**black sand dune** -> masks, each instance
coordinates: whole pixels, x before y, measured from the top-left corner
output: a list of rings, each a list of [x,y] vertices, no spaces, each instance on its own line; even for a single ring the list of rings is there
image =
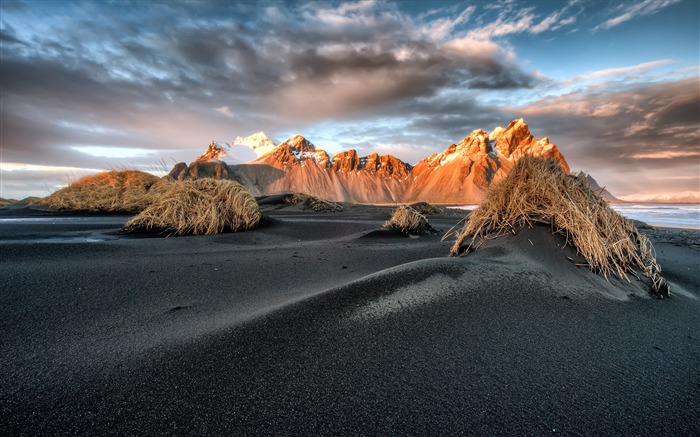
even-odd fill
[[[104,216],[53,221],[0,221],[2,350],[0,365],[4,373],[0,389],[0,427],[13,435],[193,435],[302,434],[543,435],[697,435],[700,431],[700,327],[699,232],[649,231],[675,295],[669,300],[653,300],[639,284],[608,283],[565,257],[577,258],[543,227],[492,241],[467,258],[446,258],[451,244],[431,235],[412,238],[379,229],[392,208],[354,207],[339,213],[312,213],[273,205],[267,205],[268,222],[258,231],[202,237],[152,238],[115,236],[125,217]],[[448,214],[428,217],[433,226],[445,232],[462,217]]]

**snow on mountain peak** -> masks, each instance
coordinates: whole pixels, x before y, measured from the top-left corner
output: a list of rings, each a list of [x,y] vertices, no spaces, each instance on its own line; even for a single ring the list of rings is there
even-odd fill
[[[299,152],[308,152],[316,150],[314,145],[308,141],[305,137],[300,134],[296,134],[289,137],[284,143],[288,144],[291,148]]]
[[[286,165],[293,165],[300,164],[303,166],[305,161],[310,159],[316,162],[322,162],[324,166],[330,161],[325,151],[318,149],[300,134],[296,134],[291,136],[266,154],[260,156],[253,161],[257,163],[263,162],[268,163],[280,162]]]
[[[257,156],[261,156],[273,150],[279,142],[270,138],[262,131],[261,131],[244,138],[239,136],[233,141],[234,145],[247,147],[253,150]]]
[[[469,136],[474,137],[488,137],[488,134],[481,129],[479,128],[476,129],[475,128]]]
[[[503,127],[499,126],[495,128],[494,128],[490,134],[489,133],[489,137],[490,141],[494,141],[498,139],[500,136],[505,130]]]

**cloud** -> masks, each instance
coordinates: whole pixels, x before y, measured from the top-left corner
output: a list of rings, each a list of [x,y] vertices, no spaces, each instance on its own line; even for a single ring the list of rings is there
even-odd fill
[[[620,8],[623,12],[621,14],[607,20],[599,26],[595,27],[598,28],[609,29],[637,17],[654,14],[664,8],[680,1],[681,0],[645,0],[641,2],[634,2],[621,5]]]
[[[229,106],[222,106],[218,108],[214,108],[214,110],[222,114],[227,117],[232,118],[234,117],[234,115]]]
[[[22,44],[22,41],[17,38],[14,34],[11,29],[0,29],[0,41],[4,44],[12,44],[16,43],[18,44]]]
[[[519,12],[514,19],[499,17],[496,21],[476,30],[470,31],[469,35],[475,39],[489,39],[497,37],[500,37],[512,34],[523,33],[531,31],[533,27],[533,23],[535,16],[526,9],[526,10]]]
[[[85,154],[96,157],[109,158],[128,158],[153,156],[157,151],[146,149],[123,147],[89,146],[72,146],[71,148]]]
[[[11,197],[19,200],[31,196],[47,196],[56,190],[57,186],[64,186],[84,176],[97,173],[101,170],[96,169],[73,167],[49,166],[21,164],[2,161],[0,165],[0,197],[6,198]]]
[[[313,48],[290,57],[290,74],[294,76],[289,82],[278,85],[274,94],[268,95],[264,102],[265,108],[291,119],[309,119],[345,117],[355,112],[396,105],[405,100],[433,96],[440,89],[462,87],[473,89],[508,89],[532,86],[538,80],[513,65],[486,55],[475,54],[472,47],[467,52],[453,45],[439,47],[426,41],[402,46],[398,52],[394,48],[388,49],[381,47],[355,49],[348,47],[336,48],[331,52],[324,53]]]
[[[696,138],[684,115],[694,107],[673,99],[673,92],[692,94],[687,87],[656,96],[638,82],[670,83],[670,79],[647,74],[671,61],[663,59],[623,68],[595,71],[575,78],[567,89],[593,79],[597,85],[566,94],[559,84],[525,67],[515,50],[517,37],[562,36],[557,30],[588,19],[576,2],[550,7],[524,7],[516,2],[457,4],[413,15],[404,3],[380,1],[341,2],[180,2],[86,2],[52,14],[55,3],[2,3],[3,19],[0,25],[0,90],[2,94],[0,139],[4,162],[71,167],[149,166],[154,158],[95,156],[78,151],[112,149],[133,155],[133,150],[151,150],[167,160],[192,160],[214,139],[225,141],[264,129],[275,136],[299,132],[322,144],[360,144],[388,150],[398,144],[394,153],[411,162],[443,149],[476,128],[491,129],[523,114],[540,136],[562,133],[567,142],[592,131],[602,143],[612,138],[622,144],[634,137],[651,139],[655,129],[683,146]],[[517,102],[521,96],[537,92],[539,101],[513,110],[501,102]],[[637,150],[629,146],[616,151],[618,157],[654,153],[643,141]],[[575,147],[571,158],[587,165],[592,161]],[[677,156],[661,160],[664,166],[674,165],[684,158]],[[553,89],[561,96],[540,97]],[[632,77],[639,86],[623,82]],[[611,77],[617,83],[597,82]],[[651,5],[638,14],[651,13]]]
[[[267,65],[281,64],[276,81],[267,87],[275,91],[264,99],[266,109],[285,117],[295,117],[303,121],[324,116],[334,118],[343,117],[380,106],[386,107],[402,100],[434,95],[437,90],[454,87],[477,89],[508,89],[533,86],[539,78],[524,71],[508,59],[508,53],[492,42],[468,40],[446,37],[459,24],[467,21],[473,12],[473,7],[466,8],[453,19],[443,18],[424,23],[399,13],[394,9],[372,4],[361,9],[335,8],[315,8],[303,11],[304,29],[293,26],[277,30],[283,41],[270,37],[264,45],[276,46],[276,59],[270,59]],[[292,40],[296,42],[294,46],[287,44]]]
[[[537,126],[558,145],[573,168],[606,175],[606,179],[598,182],[604,185],[614,185],[623,192],[642,192],[651,188],[645,185],[655,178],[665,178],[671,171],[674,175],[687,177],[666,185],[680,190],[691,189],[693,184],[697,185],[700,156],[697,146],[700,142],[700,88],[697,78],[661,82],[639,83],[623,86],[616,82],[586,88],[563,95],[541,98],[521,107],[504,109],[513,114],[523,114],[531,126]]]
[[[534,8],[526,8],[516,9],[516,5],[506,1],[506,3],[500,6],[496,5],[495,8],[500,9],[498,18],[494,21],[484,26],[470,31],[467,35],[473,39],[490,39],[497,38],[513,34],[527,33],[532,34],[539,34],[548,31],[554,31],[566,26],[573,24],[576,20],[576,16],[571,13],[571,10],[575,4],[575,2],[567,4],[561,9],[553,12],[537,23],[538,15],[534,13]]]
[[[451,37],[456,27],[469,21],[469,20],[476,10],[476,6],[467,6],[459,15],[454,18],[445,17],[434,20],[423,26],[423,34],[427,37],[433,40],[443,40],[449,37]]]
[[[700,158],[700,151],[689,151],[687,150],[683,151],[663,150],[665,151],[654,152],[640,153],[636,153],[629,155],[629,158],[634,159],[648,159],[655,160],[662,159],[685,158]]]
[[[631,73],[636,73],[643,72],[658,67],[674,63],[673,59],[662,59],[654,61],[642,63],[632,66],[616,68],[612,68],[590,72],[576,77],[572,79],[565,81],[564,84],[569,84],[578,82],[591,80],[611,77],[614,76],[627,75]]]
[[[22,8],[7,9],[4,1],[0,53],[0,81],[3,161],[51,166],[95,168],[142,164],[152,156],[135,156],[133,150],[150,150],[167,159],[191,160],[213,139],[225,140],[265,129],[277,134],[286,130],[303,131],[327,120],[356,120],[368,116],[385,120],[388,125],[422,126],[424,138],[434,138],[441,148],[449,133],[458,132],[449,122],[473,122],[485,112],[476,105],[464,104],[459,109],[440,104],[437,97],[452,89],[463,102],[471,102],[470,92],[534,87],[541,78],[517,66],[511,51],[488,39],[472,40],[459,30],[471,22],[476,6],[438,11],[430,16],[410,16],[393,3],[367,1],[336,4],[271,2],[256,8],[242,3],[202,2],[140,3],[127,7],[119,3],[88,3],[47,19],[46,4],[21,4]],[[375,133],[374,144],[400,143],[422,148],[415,136]],[[401,111],[412,106],[433,115],[434,128],[420,116],[401,121]],[[103,151],[89,154],[84,150]]]

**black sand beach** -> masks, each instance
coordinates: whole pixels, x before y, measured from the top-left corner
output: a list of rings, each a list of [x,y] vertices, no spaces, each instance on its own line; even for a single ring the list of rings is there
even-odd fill
[[[0,428],[10,435],[303,435],[307,434],[398,435],[699,435],[700,427],[700,231],[647,230],[674,293],[671,299],[655,300],[638,285],[613,285],[566,259],[574,254],[544,227],[494,241],[465,258],[446,258],[452,241],[440,242],[440,236],[463,217],[458,212],[429,217],[441,234],[409,237],[380,229],[391,208],[356,206],[339,213],[315,213],[271,203],[262,206],[268,219],[259,231],[201,237],[160,238],[116,235],[128,216],[37,216],[37,210],[4,208],[0,214],[1,283]]]

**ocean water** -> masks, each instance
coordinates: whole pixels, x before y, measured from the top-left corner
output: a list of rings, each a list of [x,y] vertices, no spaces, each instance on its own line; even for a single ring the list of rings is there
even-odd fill
[[[668,204],[646,203],[628,203],[624,204],[610,204],[614,209],[627,218],[641,221],[653,226],[663,227],[693,229],[700,229],[700,204]],[[463,205],[457,207],[463,209],[472,210],[479,205]]]
[[[630,204],[612,204],[611,206],[617,211],[628,218],[641,221],[653,226],[679,228],[694,229],[700,229],[700,204],[666,204],[644,203],[632,203]]]

